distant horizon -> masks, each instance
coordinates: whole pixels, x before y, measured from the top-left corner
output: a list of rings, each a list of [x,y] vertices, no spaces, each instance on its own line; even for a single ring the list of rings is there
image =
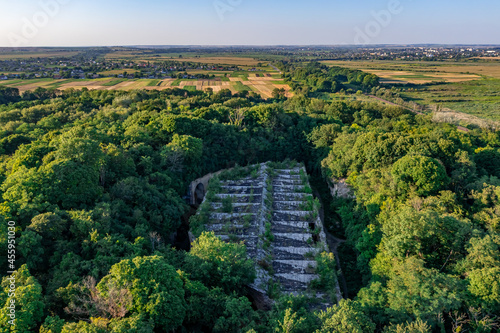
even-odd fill
[[[359,0],[355,3],[337,3],[324,0],[308,1],[288,0],[275,0],[271,2],[260,0],[193,0],[188,3],[182,2],[151,0],[139,3],[129,0],[89,1],[81,2],[73,0],[31,0],[23,2],[0,0],[2,11],[0,15],[0,47],[97,47],[157,45],[240,46],[258,46],[300,45],[304,46],[333,45],[343,46],[356,45],[500,45],[500,21],[497,17],[500,10],[500,3],[490,0],[474,3],[464,0],[443,0],[439,2],[428,0]]]
[[[491,47],[495,48],[500,46],[500,44],[456,44],[434,43],[402,44],[394,44],[387,43],[383,44],[369,44],[365,45],[347,44],[204,44],[177,44],[139,45],[132,44],[128,45],[76,45],[72,46],[54,45],[44,45],[22,46],[0,46],[0,49],[18,49],[41,48],[111,48],[115,47],[132,48],[177,48],[181,47],[186,48],[208,48],[212,47],[217,48],[229,48],[233,47],[250,48],[290,47],[318,47],[342,47],[363,48],[386,47],[422,47],[426,46],[431,47],[478,47],[482,48]]]

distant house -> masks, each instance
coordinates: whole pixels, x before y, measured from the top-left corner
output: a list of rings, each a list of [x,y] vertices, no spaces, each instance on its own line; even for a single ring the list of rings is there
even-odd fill
[[[1,77],[0,75],[0,80],[8,80],[8,77],[4,75],[2,75]]]
[[[53,78],[56,79],[62,79],[62,76],[58,74],[56,75],[54,75]]]

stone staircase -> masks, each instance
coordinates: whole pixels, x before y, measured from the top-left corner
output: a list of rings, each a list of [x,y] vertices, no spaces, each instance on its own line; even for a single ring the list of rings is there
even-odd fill
[[[282,164],[265,163],[258,166],[252,174],[237,180],[221,180],[211,203],[209,222],[204,228],[208,231],[212,231],[224,241],[243,241],[247,248],[248,257],[256,260],[257,280],[249,287],[263,294],[267,293],[270,283],[279,284],[281,292],[297,295],[306,293],[312,296],[322,298],[323,294],[312,291],[309,285],[312,280],[317,279],[315,255],[327,249],[325,236],[317,207],[312,196],[305,168],[297,164],[289,168]]]
[[[313,199],[312,194],[305,193],[308,186],[304,168],[296,167],[292,169],[275,169],[275,174],[272,178],[273,192],[273,203],[272,226],[271,230],[275,238],[272,248],[274,277],[280,284],[283,292],[298,294],[306,291],[310,282],[318,277],[315,273],[316,262],[313,257],[324,248],[319,238],[313,239],[312,229],[322,228],[320,220],[314,221],[312,217],[312,211],[303,210],[306,202]]]

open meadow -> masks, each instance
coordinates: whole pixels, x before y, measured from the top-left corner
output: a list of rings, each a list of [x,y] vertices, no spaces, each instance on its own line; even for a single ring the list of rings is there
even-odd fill
[[[491,120],[500,121],[500,61],[465,62],[439,61],[414,62],[406,61],[323,61],[330,66],[338,66],[362,70],[375,74],[381,78],[381,83],[398,88],[403,99],[433,108],[438,105],[451,110],[464,113]]]

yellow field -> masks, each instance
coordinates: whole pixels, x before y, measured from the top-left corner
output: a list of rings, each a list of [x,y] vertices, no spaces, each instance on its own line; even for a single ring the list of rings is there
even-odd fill
[[[245,57],[232,57],[228,56],[212,57],[184,57],[180,58],[167,55],[155,54],[137,53],[141,51],[117,51],[106,54],[104,58],[112,60],[133,58],[136,61],[162,61],[167,60],[172,61],[201,63],[210,64],[227,65],[250,66],[256,66],[262,62],[253,58]]]
[[[183,89],[187,86],[195,86],[197,90],[203,91],[210,87],[214,92],[218,92],[222,89],[228,89],[235,93],[239,92],[237,86],[242,84],[248,87],[250,91],[253,91],[259,94],[264,98],[268,98],[272,97],[272,91],[276,88],[281,88],[285,89],[287,98],[293,96],[291,89],[288,84],[278,84],[276,79],[271,77],[256,77],[255,74],[249,76],[247,81],[241,78],[229,78],[231,81],[221,81],[220,79],[212,80],[203,79],[199,80],[186,80],[180,81],[178,86],[171,86],[175,79],[165,79],[160,81],[159,85],[152,86],[148,86],[149,83],[156,80],[147,79],[127,80],[108,87],[106,84],[117,79],[113,78],[104,78],[89,80],[46,80],[32,83],[28,80],[21,82],[10,84],[6,81],[3,85],[17,88],[22,92],[29,90],[33,90],[38,87],[49,88],[53,88],[56,83],[57,89],[62,90],[73,88],[78,89],[86,88],[90,90],[98,89],[99,90],[126,90],[126,91],[139,89],[154,90],[162,90],[166,89],[179,88]]]
[[[179,61],[183,61],[199,63],[213,64],[228,65],[254,66],[256,66],[260,62],[252,58],[228,57],[202,57],[200,58],[185,58],[169,59],[172,60]]]
[[[373,73],[388,81],[399,81],[415,83],[426,83],[434,81],[459,82],[479,79],[479,76],[485,76],[495,78],[500,78],[500,62],[484,63],[478,63],[432,62],[382,61],[323,61],[326,65],[336,66],[359,69],[364,71]],[[403,78],[397,76],[409,76]]]
[[[450,73],[422,72],[396,71],[374,70],[365,69],[364,72],[372,73],[378,76],[382,79],[382,82],[405,82],[418,84],[421,83],[429,83],[434,81],[455,82],[461,82],[466,81],[477,80],[481,78],[481,76],[468,74]]]
[[[56,52],[47,52],[33,53],[27,52],[29,53],[4,52],[0,52],[0,60],[19,59],[37,58],[60,57],[70,57],[78,54],[80,52],[75,52],[69,51],[67,52],[63,51],[60,51]]]

